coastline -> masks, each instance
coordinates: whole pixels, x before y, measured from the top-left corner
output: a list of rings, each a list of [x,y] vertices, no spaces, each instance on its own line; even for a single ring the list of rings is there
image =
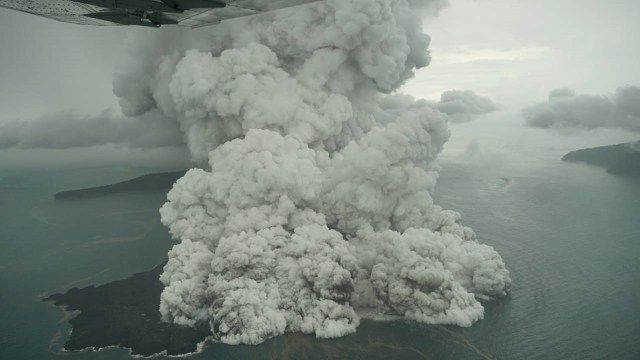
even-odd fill
[[[183,357],[201,352],[211,334],[209,328],[203,326],[192,328],[162,322],[158,310],[162,285],[159,280],[158,276],[165,262],[150,270],[134,274],[126,278],[97,286],[92,285],[82,288],[72,288],[63,293],[57,293],[41,297],[41,300],[57,307],[64,313],[61,322],[67,322],[71,327],[62,346],[61,351],[101,351],[114,348],[127,349],[131,356],[150,357],[158,356]],[[57,333],[57,338],[52,339],[52,348],[59,346],[55,342],[61,342],[62,335]]]

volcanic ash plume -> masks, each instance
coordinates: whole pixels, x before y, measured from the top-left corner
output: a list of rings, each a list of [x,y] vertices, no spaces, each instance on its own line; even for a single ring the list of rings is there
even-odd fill
[[[459,214],[434,205],[431,195],[437,176],[433,163],[448,138],[447,115],[437,110],[433,103],[401,95],[387,95],[412,76],[415,68],[429,65],[428,37],[422,33],[418,10],[441,5],[438,1],[374,0],[331,0],[222,24],[207,51],[200,43],[195,50],[168,52],[156,66],[147,66],[143,73],[151,78],[142,86],[127,87],[118,82],[141,77],[140,73],[119,73],[115,88],[128,89],[123,100],[134,113],[158,109],[179,123],[195,161],[203,163],[203,169],[192,169],[176,183],[161,211],[162,221],[179,242],[171,251],[161,281],[165,284],[160,310],[165,320],[187,325],[206,322],[221,342],[255,344],[286,332],[300,331],[322,337],[337,337],[356,331],[361,314],[401,317],[427,323],[469,326],[484,316],[480,301],[507,294],[511,280],[501,258],[491,247],[477,243],[473,231],[461,225]]]

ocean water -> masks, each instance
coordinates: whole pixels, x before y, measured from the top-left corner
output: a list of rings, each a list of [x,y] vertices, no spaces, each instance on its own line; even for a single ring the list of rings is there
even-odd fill
[[[404,359],[424,358],[451,359],[640,359],[640,181],[608,175],[603,170],[583,165],[561,163],[555,156],[533,161],[444,161],[435,196],[438,204],[462,213],[464,223],[474,228],[480,240],[496,248],[503,257],[512,274],[513,288],[509,297],[485,304],[485,319],[468,328],[423,325],[402,321],[386,322],[364,321],[356,334],[333,340],[318,340],[310,336],[294,335],[277,338],[255,347],[216,345],[208,346],[192,359],[257,358],[317,358],[330,357]],[[101,168],[63,171],[25,170],[0,170],[0,359],[130,359],[126,349],[109,349],[98,352],[64,352],[60,350],[70,329],[62,310],[40,301],[42,296],[71,288],[105,283],[152,268],[164,258],[172,242],[159,221],[158,209],[164,200],[164,193],[118,195],[88,199],[54,201],[52,195],[58,191],[110,183],[153,171],[152,169]]]

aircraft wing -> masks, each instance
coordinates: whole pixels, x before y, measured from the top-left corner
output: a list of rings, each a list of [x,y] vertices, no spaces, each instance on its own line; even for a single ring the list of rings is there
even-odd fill
[[[310,3],[319,0],[0,0],[0,7],[7,8],[45,17],[64,22],[86,25],[136,25],[157,27],[164,25],[172,24],[190,27],[198,27],[216,24],[224,20]]]
[[[180,20],[177,24],[192,27],[201,27],[219,23],[224,20],[229,19],[257,14],[263,12],[271,11],[318,1],[319,0],[221,0],[227,3],[225,7],[210,9],[194,9],[187,14],[179,14]]]

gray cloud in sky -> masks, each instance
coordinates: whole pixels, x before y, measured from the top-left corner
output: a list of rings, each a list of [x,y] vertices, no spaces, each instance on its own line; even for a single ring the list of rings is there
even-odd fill
[[[443,93],[439,102],[437,103],[436,108],[440,111],[448,115],[451,122],[458,123],[471,121],[476,117],[480,115],[492,112],[498,109],[498,105],[494,103],[491,99],[481,96],[470,90],[450,90]]]
[[[152,111],[136,117],[125,117],[107,109],[96,116],[84,116],[71,112],[61,112],[30,120],[16,120],[0,122],[0,149],[64,149],[111,144],[131,148],[152,148],[183,145],[183,138],[176,122],[165,117],[157,111]]]
[[[613,95],[607,96],[584,94],[579,94],[568,88],[559,88],[550,92],[547,101],[534,104],[522,110],[526,126],[541,128],[550,128],[566,130],[589,130],[599,128],[614,128],[635,132],[640,132],[640,87],[634,86],[625,86],[617,89]]]

